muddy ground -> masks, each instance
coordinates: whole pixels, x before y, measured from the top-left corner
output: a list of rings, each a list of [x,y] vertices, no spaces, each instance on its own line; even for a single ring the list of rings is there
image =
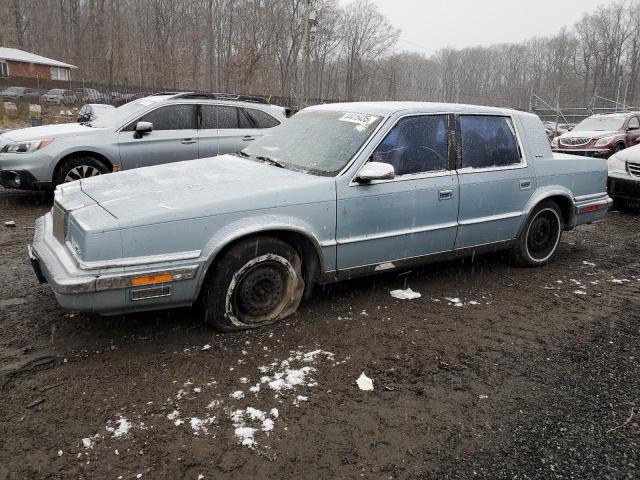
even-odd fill
[[[565,234],[555,261],[543,269],[513,269],[500,254],[340,284],[320,293],[287,322],[259,331],[220,335],[208,329],[188,310],[110,318],[68,313],[59,308],[47,286],[38,286],[25,255],[34,219],[50,208],[49,199],[0,189],[0,479],[72,478],[235,479],[260,478],[305,479],[624,479],[640,477],[640,216],[626,212],[612,212],[605,221]],[[393,300],[389,290],[406,287],[422,293],[422,298],[408,301]],[[373,380],[374,391],[360,391],[355,381],[363,372]],[[4,227],[3,222],[14,219],[16,228]]]

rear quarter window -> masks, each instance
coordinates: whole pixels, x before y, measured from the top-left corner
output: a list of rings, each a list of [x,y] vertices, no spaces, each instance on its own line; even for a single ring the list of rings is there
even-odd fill
[[[267,113],[260,110],[252,109],[244,109],[251,118],[255,124],[257,128],[263,129],[270,128],[280,125],[280,122],[272,116]]]
[[[520,164],[522,161],[512,120],[508,117],[476,115],[460,115],[460,125],[462,164],[462,168],[470,168],[477,169],[508,166]]]

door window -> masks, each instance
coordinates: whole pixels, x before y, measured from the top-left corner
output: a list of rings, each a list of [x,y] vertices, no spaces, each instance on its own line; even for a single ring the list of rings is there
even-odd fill
[[[270,128],[280,125],[280,122],[270,115],[260,110],[254,109],[244,109],[251,118],[255,124],[257,128],[263,129]]]
[[[507,117],[475,115],[460,115],[460,124],[462,159],[462,168],[472,168],[476,169],[507,166],[520,164],[522,161],[517,142],[515,130],[511,119]]]
[[[238,112],[236,107],[220,105],[201,105],[201,129],[235,129],[239,128]]]
[[[448,170],[448,115],[430,115],[428,116],[413,116],[400,119],[372,155],[372,161],[387,163],[393,166],[397,176],[429,172]]]
[[[131,131],[135,130],[135,126],[139,121],[152,122],[154,131],[165,130],[184,130],[196,128],[194,105],[171,105],[159,108],[144,115],[124,129],[126,131]]]
[[[629,129],[633,128],[636,129],[640,129],[640,123],[637,117],[633,117],[629,122],[628,127]]]

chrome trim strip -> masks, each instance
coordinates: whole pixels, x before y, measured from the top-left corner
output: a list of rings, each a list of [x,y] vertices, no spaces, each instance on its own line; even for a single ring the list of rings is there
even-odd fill
[[[183,267],[170,269],[158,269],[151,271],[128,272],[123,274],[116,274],[99,276],[95,282],[95,292],[117,289],[122,289],[131,287],[131,279],[135,277],[144,276],[149,276],[169,273],[173,275],[173,282],[161,282],[154,284],[144,285],[147,287],[154,285],[160,285],[164,283],[172,283],[178,281],[190,280],[196,277],[198,269],[197,265]]]
[[[451,222],[449,223],[433,225],[427,227],[412,229],[405,229],[373,235],[364,235],[350,238],[343,240],[338,239],[337,244],[339,245],[343,245],[355,243],[372,240],[378,240],[382,239],[415,234],[444,229],[457,227],[457,222]]]
[[[154,255],[101,261],[83,261],[79,256],[68,240],[64,245],[71,254],[76,262],[79,268],[83,270],[92,270],[138,266],[168,262],[192,260],[199,258],[201,254],[201,250],[188,251],[169,254]]]
[[[595,199],[600,199],[605,197],[609,194],[606,192],[600,192],[602,193],[591,194],[573,197],[575,202],[580,202],[587,201]]]
[[[468,220],[463,220],[458,222],[460,226],[463,226],[476,224],[497,221],[509,219],[522,216],[524,212],[510,212],[508,213],[500,214],[472,219]]]
[[[423,255],[392,260],[344,269],[338,270],[333,281],[337,281],[366,275],[384,273],[401,269],[416,265],[427,264],[449,259],[485,253],[495,250],[507,249],[513,244],[514,239],[508,240],[449,250]],[[382,264],[393,264],[393,268],[381,270],[376,270],[376,267]]]

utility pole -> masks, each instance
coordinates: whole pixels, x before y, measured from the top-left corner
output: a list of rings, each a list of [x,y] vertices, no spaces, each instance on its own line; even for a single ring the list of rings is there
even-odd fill
[[[304,32],[303,61],[301,80],[302,84],[300,90],[299,105],[299,109],[304,108],[308,94],[308,75],[310,51],[310,42],[315,39],[315,35],[317,31],[317,12],[311,8],[312,0],[305,0]]]

